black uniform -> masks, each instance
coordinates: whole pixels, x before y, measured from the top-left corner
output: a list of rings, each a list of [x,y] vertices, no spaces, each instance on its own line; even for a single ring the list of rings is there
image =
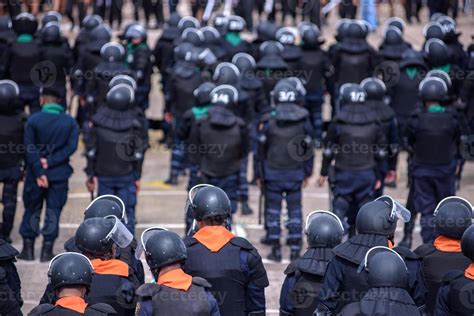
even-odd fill
[[[9,244],[4,241],[5,240],[0,239],[0,291],[4,299],[0,303],[0,314],[5,315],[22,315],[20,309],[24,303],[21,295],[21,282],[15,265],[16,259],[14,258],[18,255],[18,251]]]
[[[113,308],[110,305],[99,303],[92,305],[90,305],[85,309],[84,314],[66,307],[59,306],[55,306],[50,304],[42,304],[34,308],[28,315],[37,316],[74,316],[79,315],[96,316],[100,316],[115,315],[117,314]]]

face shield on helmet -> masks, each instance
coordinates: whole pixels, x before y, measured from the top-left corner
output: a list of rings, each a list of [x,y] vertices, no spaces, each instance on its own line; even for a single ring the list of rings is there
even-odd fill
[[[460,203],[467,207],[471,212],[473,211],[473,207],[471,203],[468,200],[458,196],[449,196],[451,197],[447,197],[440,201],[436,207],[433,213],[434,216],[436,216],[438,212],[441,207],[447,204],[454,203]]]
[[[378,198],[374,201],[381,201],[385,203],[391,207],[390,218],[391,221],[396,221],[394,220],[400,219],[404,221],[405,222],[409,222],[411,217],[411,212],[401,204],[397,201],[396,201],[391,197],[387,195]]]
[[[165,228],[160,227],[156,226],[158,227],[152,227],[145,229],[141,235],[140,240],[140,241],[135,251],[135,257],[138,261],[140,259],[142,254],[146,252],[146,244],[149,239],[156,233],[160,231],[167,231],[167,229]]]
[[[111,240],[120,248],[124,248],[128,247],[131,243],[133,239],[133,235],[131,233],[124,225],[116,216],[110,215],[112,216],[106,216],[105,219],[109,219],[114,220],[114,226],[105,238],[105,240]]]
[[[335,218],[339,224],[343,232],[344,232],[344,228],[342,223],[338,216],[331,212],[323,210],[316,210],[307,215],[307,216],[305,220],[305,225],[304,229],[305,233],[308,233],[308,230],[311,224],[314,220],[317,220],[317,218],[325,215],[329,215]]]

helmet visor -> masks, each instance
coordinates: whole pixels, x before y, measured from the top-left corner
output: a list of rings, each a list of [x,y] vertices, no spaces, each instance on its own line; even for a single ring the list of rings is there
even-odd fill
[[[124,248],[128,247],[131,243],[133,239],[133,236],[129,230],[122,223],[116,216],[110,215],[112,216],[107,216],[104,218],[108,219],[112,219],[115,221],[114,225],[112,229],[106,237],[107,240],[111,240],[120,248]]]
[[[158,227],[151,227],[145,230],[144,230],[142,234],[141,233],[140,241],[135,251],[135,256],[137,260],[139,260],[141,256],[146,250],[146,244],[150,237],[151,237],[156,233],[160,231],[164,231],[168,230],[166,228]]]
[[[391,207],[391,212],[390,217],[392,220],[396,219],[400,219],[406,222],[410,221],[411,216],[411,212],[405,207],[397,201],[396,201],[391,197],[387,195],[375,199],[377,200],[375,201],[381,201],[385,203]]]

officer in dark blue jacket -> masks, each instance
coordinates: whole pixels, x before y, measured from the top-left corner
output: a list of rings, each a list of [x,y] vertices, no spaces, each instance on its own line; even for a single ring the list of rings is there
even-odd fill
[[[412,186],[415,210],[422,214],[420,223],[422,227],[421,235],[424,243],[431,243],[436,237],[434,230],[433,211],[441,200],[455,194],[455,182],[457,161],[456,157],[458,145],[461,137],[466,131],[456,110],[445,107],[440,104],[447,97],[448,89],[444,81],[438,78],[430,77],[421,82],[419,88],[421,98],[424,104],[424,108],[418,110],[413,113],[409,121],[405,134],[409,148],[413,155],[413,181]]]
[[[311,315],[316,308],[319,302],[319,295],[322,282],[328,264],[333,257],[332,248],[341,243],[343,236],[344,230],[341,222],[334,213],[319,210],[310,213],[306,218],[305,231],[308,244],[308,248],[303,256],[290,264],[285,271],[286,277],[281,290],[280,299],[280,315],[284,316],[297,315]]]
[[[69,163],[70,156],[76,151],[78,142],[78,128],[74,119],[64,113],[65,109],[61,104],[61,92],[53,86],[43,88],[40,100],[42,107],[41,111],[30,116],[27,122],[24,141],[27,149],[26,156],[26,177],[23,198],[25,210],[20,228],[20,232],[24,242],[24,249],[18,258],[26,260],[34,260],[34,242],[41,232],[44,238],[40,261],[44,262],[53,259],[53,244],[59,233],[59,224],[61,211],[67,199],[68,187],[68,180],[73,171]],[[40,232],[40,216],[44,200],[46,203],[46,217],[44,226]]]
[[[19,88],[17,84],[10,80],[0,80],[0,142],[4,147],[0,156],[0,182],[3,182],[2,202],[3,206],[2,223],[0,231],[0,237],[11,244],[10,234],[13,228],[17,202],[17,189],[21,176],[21,168],[23,157],[23,153],[19,146],[23,146],[23,137],[25,121],[25,116],[22,110],[22,106],[19,99]]]
[[[258,150],[257,163],[260,167],[257,177],[259,185],[263,188],[265,196],[265,213],[267,234],[266,238],[272,246],[272,250],[268,258],[277,261],[281,261],[281,251],[280,240],[281,235],[280,220],[283,197],[287,202],[289,220],[287,226],[288,230],[287,243],[291,250],[291,261],[298,258],[301,250],[302,228],[302,219],[301,192],[312,173],[313,165],[313,152],[312,129],[308,111],[301,105],[306,92],[300,80],[293,77],[281,80],[275,87],[272,93],[275,106],[272,112],[263,116],[259,124],[258,136],[260,149]]]
[[[137,289],[137,294],[139,298],[135,315],[140,316],[165,315],[200,316],[220,316],[220,312],[216,300],[210,292],[211,285],[205,279],[198,277],[193,277],[183,271],[182,266],[187,257],[187,250],[183,241],[176,233],[157,228],[155,229],[151,228],[144,232],[141,239],[147,262],[156,282],[146,284]],[[170,301],[170,297],[175,298]]]
[[[194,277],[201,277],[207,280],[212,286],[211,290],[218,303],[221,315],[237,316],[252,315],[265,315],[265,295],[264,290],[269,284],[266,272],[257,250],[244,238],[236,237],[228,230],[231,211],[230,200],[222,189],[212,186],[204,185],[195,189],[196,193],[190,192],[190,203],[198,231],[193,235],[184,239],[187,249],[187,258],[182,270]]]

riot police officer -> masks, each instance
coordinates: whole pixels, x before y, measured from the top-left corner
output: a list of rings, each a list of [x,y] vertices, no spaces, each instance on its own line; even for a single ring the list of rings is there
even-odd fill
[[[134,91],[128,84],[119,84],[110,89],[106,97],[106,106],[101,107],[92,118],[91,136],[86,143],[86,151],[87,165],[85,171],[88,177],[86,184],[88,190],[93,193],[98,184],[98,195],[111,194],[119,196],[125,202],[128,221],[127,226],[133,234],[135,227],[135,208],[137,201],[137,194],[139,190],[144,151],[146,145],[143,136],[143,127],[139,122],[137,113],[131,108],[134,102]]]
[[[229,60],[237,53],[243,52],[250,53],[250,47],[249,43],[242,39],[240,33],[245,29],[246,25],[245,21],[242,17],[233,15],[228,17],[227,16],[225,27],[226,25],[226,32],[223,36],[223,40],[222,45],[224,49],[227,53],[227,60]]]
[[[86,302],[87,296],[91,288],[94,276],[94,271],[92,263],[86,256],[76,253],[63,253],[54,257],[51,261],[49,266],[48,275],[51,287],[58,297],[58,299],[55,305],[47,304],[42,304],[34,308],[29,315],[88,315],[115,315],[116,311],[110,305],[100,302],[89,305]]]
[[[336,313],[342,310],[344,306],[361,300],[364,294],[369,288],[366,275],[357,272],[359,267],[364,261],[365,255],[370,248],[378,246],[393,247],[393,239],[398,219],[409,220],[411,213],[390,197],[385,196],[362,206],[357,215],[356,222],[358,234],[350,238],[345,242],[333,249],[334,257],[328,265],[321,289],[318,311],[323,313],[329,311]],[[424,301],[424,282],[420,276],[418,266],[410,274],[410,294],[416,293],[418,298]]]
[[[88,304],[102,303],[106,303],[112,306],[116,310],[118,315],[133,315],[136,304],[135,290],[139,285],[138,281],[128,265],[123,261],[116,259],[116,248],[126,248],[133,241],[133,236],[117,217],[113,216],[108,216],[104,218],[94,218],[86,219],[78,228],[75,235],[75,242],[78,249],[91,260],[94,272],[92,279],[90,291],[87,297]]]
[[[264,288],[269,285],[267,275],[260,256],[252,244],[243,238],[234,236],[227,228],[231,213],[231,207],[230,200],[222,189],[213,186],[203,185],[190,191],[190,203],[198,231],[193,235],[184,239],[187,249],[187,258],[183,267],[184,271],[192,276],[205,278],[212,286],[211,291],[216,299],[222,315],[265,315],[265,299]]]
[[[434,314],[436,303],[436,295],[441,285],[444,276],[452,270],[464,270],[470,265],[470,259],[464,256],[461,249],[461,239],[464,232],[472,223],[472,205],[465,199],[458,197],[447,197],[440,202],[434,211],[435,231],[437,236],[433,243],[421,245],[414,252],[423,259],[423,271],[428,290],[428,294],[426,302],[427,309],[430,314]]]
[[[207,117],[197,121],[196,136],[194,144],[196,148],[200,148],[199,159],[199,167],[201,182],[216,185],[226,192],[230,199],[232,207],[232,213],[236,212],[237,206],[240,172],[243,160],[247,157],[249,150],[249,134],[248,127],[242,119],[234,114],[232,109],[237,106],[238,98],[238,92],[234,87],[227,85],[221,85],[213,89],[211,93],[211,103],[213,106],[207,111]]]
[[[14,315],[22,315],[20,309],[23,305],[23,301],[21,293],[21,281],[15,265],[16,259],[19,252],[8,243],[2,239],[0,239],[0,293],[5,296],[1,296],[5,299],[0,303],[0,313],[10,316],[9,311]]]
[[[474,276],[474,264],[474,227],[472,224],[463,234],[461,240],[461,247],[463,255],[471,260],[470,265],[463,271],[452,271],[444,276],[442,285],[438,292],[436,302],[435,315],[443,316],[454,315],[471,315],[474,311],[474,307],[471,300],[470,300],[472,292]]]
[[[21,164],[23,159],[22,154],[16,150],[14,151],[4,151],[0,156],[0,180],[3,184],[2,199],[3,208],[1,230],[1,238],[11,244],[10,234],[13,228],[17,202],[17,189],[21,176]],[[0,135],[1,143],[6,144],[11,144],[15,146],[23,145],[23,139],[25,119],[21,104],[19,98],[19,88],[17,84],[10,80],[0,80]]]
[[[148,266],[156,282],[143,285],[137,289],[137,294],[139,298],[135,315],[139,316],[164,315],[186,315],[219,316],[220,314],[217,302],[210,292],[211,285],[205,279],[198,277],[193,277],[183,271],[182,266],[187,257],[187,250],[183,241],[176,233],[164,230],[148,230],[143,233],[141,238]],[[168,299],[171,297],[175,298],[172,300]],[[150,235],[146,236],[148,232]]]
[[[288,64],[290,76],[294,76],[301,77],[300,71],[302,70],[301,68],[300,61],[302,56],[302,52],[301,47],[296,45],[297,31],[292,28],[288,27],[282,27],[276,32],[275,37],[276,41],[282,44],[284,49],[282,53],[282,56],[285,62]]]
[[[388,157],[393,157],[397,154],[400,141],[399,138],[399,132],[394,110],[387,103],[387,96],[386,94],[387,90],[384,82],[376,77],[371,77],[364,79],[361,83],[361,87],[367,92],[367,99],[366,103],[376,115],[380,123],[387,142],[386,147]],[[396,170],[390,170],[388,162],[384,161],[383,166],[381,171],[382,173],[380,178],[381,182],[380,188],[375,191],[375,197],[379,197],[383,195],[385,179],[386,173],[394,173]]]
[[[410,44],[404,40],[402,31],[398,27],[392,26],[388,26],[385,30],[384,34],[383,41],[379,47],[377,64],[381,64],[385,61],[392,61],[397,63],[401,60],[403,52],[411,48]]]
[[[345,316],[356,315],[395,315],[399,314],[414,315],[422,315],[407,290],[408,284],[408,270],[402,258],[394,251],[386,247],[381,246],[371,248],[367,253],[360,273],[367,273],[369,289],[359,302],[351,303],[344,308],[341,315]]]
[[[448,90],[445,82],[438,78],[425,78],[419,85],[420,96],[425,106],[413,113],[410,119],[405,132],[409,149],[413,155],[413,181],[412,185],[415,210],[421,213],[422,238],[424,243],[431,243],[435,238],[433,218],[433,211],[439,201],[455,193],[456,160],[457,146],[461,136],[466,131],[456,111],[445,107],[440,104],[446,97]]]
[[[312,175],[313,163],[313,152],[312,129],[308,112],[302,105],[305,94],[304,87],[298,78],[282,79],[275,87],[272,93],[274,107],[272,112],[264,115],[260,121],[258,131],[259,147],[257,158],[258,169],[257,182],[263,190],[265,197],[265,214],[267,234],[266,238],[272,246],[272,250],[268,258],[275,261],[281,261],[281,248],[280,241],[281,233],[280,222],[282,203],[284,198],[287,204],[289,220],[287,226],[288,230],[287,243],[291,250],[290,260],[296,260],[299,256],[301,248],[302,228],[301,191],[307,184],[308,178]],[[293,79],[297,82],[298,88],[292,84]]]
[[[345,225],[349,225],[349,235],[352,236],[355,232],[354,222],[357,210],[365,203],[373,199],[375,189],[380,188],[383,163],[386,153],[384,146],[386,142],[384,133],[376,113],[366,104],[367,94],[363,88],[355,84],[346,84],[341,87],[339,104],[342,108],[330,124],[324,145],[323,159],[320,176],[318,183],[321,187],[330,175],[329,180],[334,197],[332,202],[334,211]],[[362,146],[366,149],[353,147],[351,146]],[[335,159],[334,167],[330,166]],[[356,113],[365,113],[360,116]]]
[[[318,301],[321,284],[328,265],[333,256],[332,249],[341,243],[344,231],[342,224],[335,214],[330,212],[318,210],[310,213],[307,217],[305,223],[305,232],[308,244],[308,249],[300,258],[290,264],[284,272],[286,276],[280,294],[280,315],[284,316],[297,315],[310,315],[316,309]]]

